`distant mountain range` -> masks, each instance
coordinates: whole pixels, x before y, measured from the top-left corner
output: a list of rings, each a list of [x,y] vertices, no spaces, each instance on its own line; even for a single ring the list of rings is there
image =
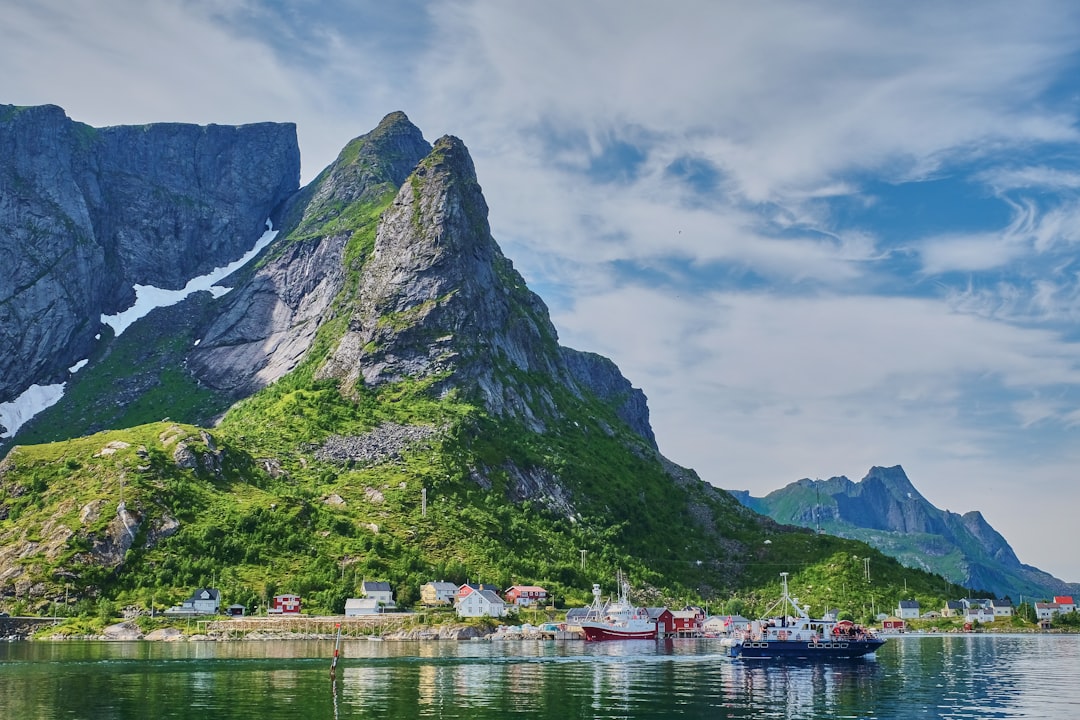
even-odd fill
[[[980,512],[972,511],[961,515],[935,507],[918,492],[900,466],[873,467],[861,481],[856,483],[843,476],[822,480],[801,479],[761,498],[753,497],[746,491],[728,491],[744,505],[781,523],[816,529],[827,534],[864,541],[908,566],[939,574],[958,587],[953,594],[959,595],[966,589],[988,591],[999,597],[1048,598],[1053,595],[1080,593],[1080,584],[1065,582],[1035,567],[1021,563],[1006,540],[986,522]]]

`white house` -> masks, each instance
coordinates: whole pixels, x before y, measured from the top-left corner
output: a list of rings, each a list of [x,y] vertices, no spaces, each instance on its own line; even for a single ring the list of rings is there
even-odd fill
[[[716,615],[706,618],[702,625],[702,630],[706,633],[727,635],[737,631],[747,630],[749,628],[751,621],[740,615]]]
[[[1077,608],[1072,596],[1054,596],[1053,601],[1059,608],[1059,612],[1064,613],[1074,612]]]
[[[993,623],[995,617],[993,609],[987,605],[976,605],[972,604],[965,612],[965,622]]]
[[[1060,612],[1060,606],[1055,603],[1050,603],[1036,602],[1035,607],[1036,615],[1038,620],[1051,620],[1056,613]]]
[[[904,620],[911,619],[918,619],[920,615],[920,605],[918,601],[914,600],[901,600],[896,613],[897,617]]]
[[[388,582],[380,581],[370,581],[364,580],[361,586],[361,590],[364,597],[373,599],[384,606],[389,607],[394,607],[393,592]]]
[[[347,598],[345,605],[345,617],[352,617],[366,615],[373,615],[382,612],[382,608],[378,600],[374,598],[366,597],[364,598]]]
[[[506,604],[496,593],[490,590],[474,590],[458,600],[455,607],[458,615],[462,617],[504,617],[506,613]]]
[[[498,595],[498,589],[496,586],[482,583],[465,583],[458,587],[457,600],[459,601],[463,599],[473,592],[480,591],[490,591]]]
[[[220,591],[215,588],[198,588],[190,598],[186,600],[179,606],[169,608],[165,611],[165,615],[191,615],[218,614],[220,607]]]
[[[991,608],[995,617],[1013,617],[1014,611],[1011,601],[1007,599],[995,599],[991,601]]]

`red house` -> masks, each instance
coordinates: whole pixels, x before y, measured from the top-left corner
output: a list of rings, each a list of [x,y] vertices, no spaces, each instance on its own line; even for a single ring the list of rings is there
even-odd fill
[[[293,594],[284,594],[274,596],[270,608],[267,610],[268,614],[299,614],[301,610],[301,598]]]
[[[541,604],[547,599],[548,595],[547,591],[543,588],[538,586],[519,586],[515,585],[507,589],[504,595],[506,602],[522,606],[528,606],[534,604]]]
[[[883,631],[900,632],[904,632],[907,623],[902,619],[895,616],[890,616],[881,622]]]
[[[1072,596],[1054,596],[1053,602],[1058,605],[1061,613],[1067,613],[1076,610],[1076,605]]]
[[[675,634],[675,621],[671,611],[665,607],[649,607],[647,611],[649,618],[656,622],[658,634],[661,636],[666,636]]]
[[[458,588],[457,599],[461,600],[467,597],[475,591],[480,591],[485,590],[494,592],[498,595],[498,590],[494,585],[484,584],[467,583],[462,585]]]
[[[670,611],[672,630],[675,634],[682,636],[690,636],[700,634],[705,617],[704,611],[699,608],[686,608],[682,610]]]

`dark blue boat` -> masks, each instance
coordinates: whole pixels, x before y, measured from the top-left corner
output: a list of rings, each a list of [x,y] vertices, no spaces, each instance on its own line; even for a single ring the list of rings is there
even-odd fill
[[[796,659],[801,660],[858,658],[873,653],[886,642],[869,629],[848,621],[840,621],[830,618],[815,619],[808,615],[809,606],[799,606],[797,600],[789,595],[787,581],[788,573],[781,573],[783,591],[780,600],[767,610],[765,619],[754,621],[747,630],[740,633],[725,644],[731,657],[747,659]],[[775,615],[779,608],[781,614]]]

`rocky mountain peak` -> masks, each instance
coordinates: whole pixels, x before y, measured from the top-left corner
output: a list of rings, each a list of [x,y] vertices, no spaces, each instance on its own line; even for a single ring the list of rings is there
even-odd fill
[[[860,483],[865,488],[878,487],[891,498],[895,501],[903,502],[908,501],[926,501],[911,482],[902,467],[898,465],[890,467],[884,467],[876,466],[872,467]]]
[[[555,382],[580,397],[584,391],[612,404],[622,420],[655,448],[644,394],[632,387],[615,365],[605,358],[560,347],[544,302],[530,290],[491,235],[487,207],[469,151],[459,137],[445,136],[436,141],[430,153],[418,163],[382,216],[371,255],[365,262],[347,332],[321,370],[319,376],[341,378],[346,392],[357,384],[376,385],[408,378],[437,377],[440,389],[458,388],[476,397],[495,415],[519,417],[533,429],[544,429],[545,419],[561,415],[550,386]],[[524,382],[523,376],[550,378],[550,382]],[[401,118],[395,118],[391,127],[400,127]]]
[[[1069,590],[1065,583],[1036,568],[1022,564],[1004,537],[991,527],[979,511],[971,511],[961,515],[935,507],[919,493],[901,466],[871,468],[863,479],[855,484],[843,477],[820,480],[803,479],[758,499],[745,492],[732,493],[741,503],[780,522],[822,529],[831,534],[863,540],[909,565],[936,572],[965,587],[988,589],[1000,595],[1050,595]]]
[[[371,257],[366,262],[349,329],[322,373],[353,383],[377,384],[411,377],[446,376],[445,385],[479,388],[492,408],[501,410],[507,391],[495,372],[495,364],[559,376],[556,334],[541,300],[525,288],[525,283],[492,239],[487,218],[488,211],[469,152],[459,138],[442,136],[402,186],[380,223]]]
[[[418,128],[410,122],[405,113],[399,111],[388,114],[371,132],[354,139],[345,146],[336,159],[309,187],[310,199],[305,204],[304,225],[316,225],[325,222],[344,206],[357,202],[374,202],[387,192],[396,191],[416,166],[417,161],[429,153],[431,148]]]
[[[222,282],[233,290],[219,299],[193,298],[179,312],[191,315],[181,362],[197,386],[214,394],[213,410],[195,420],[207,423],[229,402],[250,396],[308,361],[317,378],[336,378],[344,395],[353,395],[358,387],[418,379],[434,381],[434,393],[458,390],[496,416],[518,419],[538,431],[569,415],[568,403],[601,401],[655,450],[645,397],[607,358],[559,346],[557,334],[542,300],[531,292],[491,235],[486,204],[469,151],[460,139],[447,135],[430,145],[402,111],[388,114],[372,131],[349,142],[334,161],[312,183],[284,200],[272,214],[279,234],[258,259]],[[218,135],[220,131],[176,125],[139,129],[171,159],[184,138]],[[147,367],[139,387],[153,387],[160,369]],[[184,183],[166,176],[171,193]],[[86,128],[92,139],[112,131]],[[255,205],[264,220],[271,209]],[[134,162],[148,153],[132,150]],[[169,333],[168,322],[157,333]]]
[[[235,290],[225,300],[221,311],[206,329],[200,345],[190,355],[189,366],[204,384],[238,397],[258,390],[295,368],[310,347],[321,324],[336,312],[332,305],[346,285],[346,247],[371,209],[397,190],[431,147],[402,111],[387,115],[375,129],[350,141],[331,165],[286,203],[281,230],[268,259],[253,275],[239,278]]]

